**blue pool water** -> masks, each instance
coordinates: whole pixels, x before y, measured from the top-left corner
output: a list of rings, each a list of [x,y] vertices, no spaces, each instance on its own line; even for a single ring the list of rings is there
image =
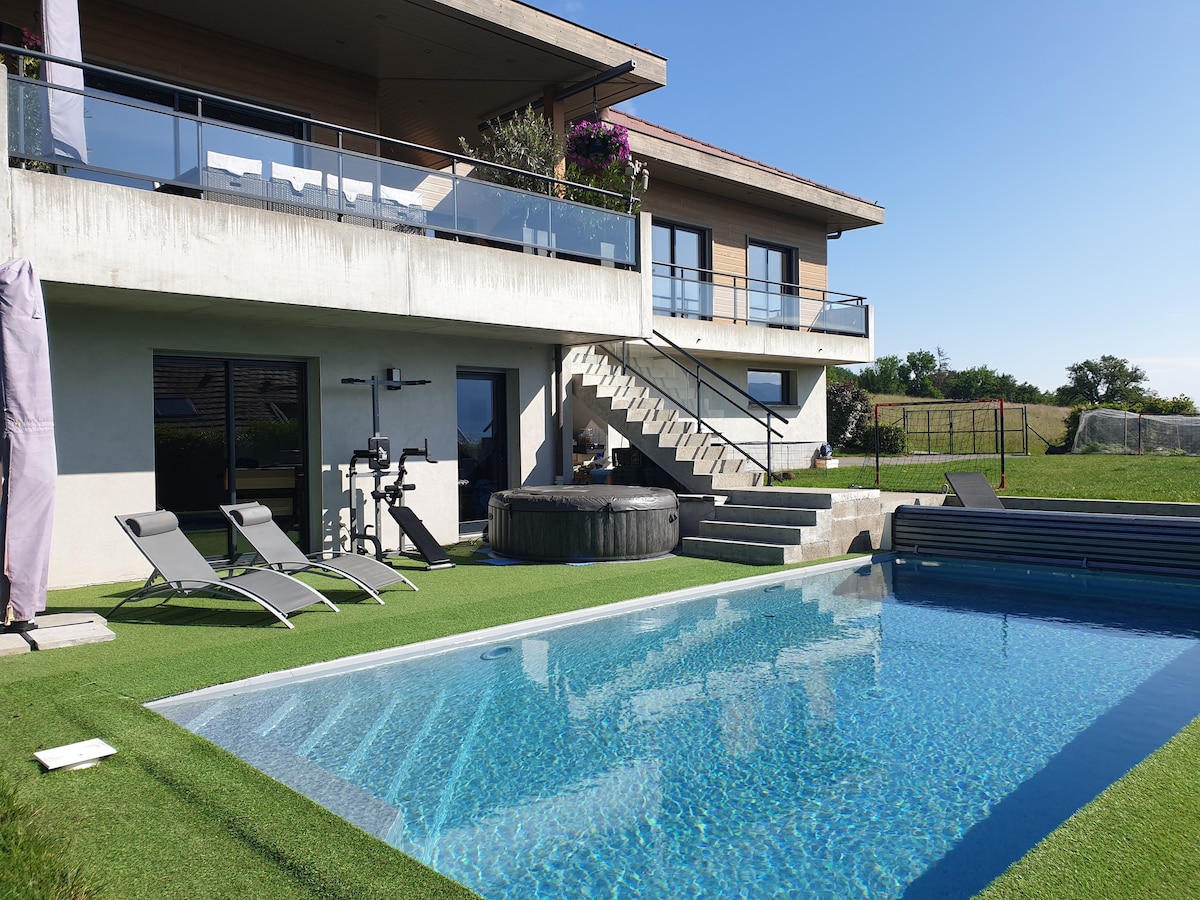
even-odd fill
[[[651,601],[619,615],[540,631],[513,631],[420,657],[323,676],[323,670],[160,701],[151,706],[491,900],[716,897],[969,897],[1073,812],[1200,713],[1200,617],[1193,584],[974,563],[901,560],[797,573],[680,602]]]

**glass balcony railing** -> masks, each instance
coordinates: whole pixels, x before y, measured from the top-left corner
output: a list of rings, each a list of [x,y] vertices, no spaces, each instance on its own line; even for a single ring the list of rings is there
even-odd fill
[[[637,217],[621,212],[561,199],[567,183],[522,172],[545,186],[541,193],[509,187],[477,177],[485,163],[458,155],[257,107],[85,64],[81,68],[99,83],[116,80],[143,88],[141,95],[174,97],[177,108],[89,86],[80,91],[15,76],[8,76],[9,157],[69,176],[205,198],[431,236],[453,236],[560,257],[637,268]],[[87,163],[55,152],[50,132],[48,105],[55,91],[82,94]],[[446,169],[425,168],[384,158],[397,150],[433,153],[450,161]],[[263,121],[292,134],[281,134],[233,122]],[[583,188],[612,205],[624,204],[620,195]],[[345,146],[373,145],[382,155],[352,151]],[[1,46],[2,54],[45,56]]]
[[[865,337],[868,333],[868,308],[865,298],[801,285],[765,281],[732,274],[656,262],[652,265],[654,314],[658,315],[730,322],[734,324],[815,332],[834,333]]]

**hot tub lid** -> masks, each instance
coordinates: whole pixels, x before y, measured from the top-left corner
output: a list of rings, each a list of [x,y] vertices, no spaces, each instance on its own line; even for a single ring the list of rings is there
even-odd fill
[[[673,491],[663,488],[616,485],[563,485],[559,486],[527,487],[505,490],[492,495],[489,504],[501,509],[555,511],[608,509],[615,512],[636,510],[677,509],[678,501]]]

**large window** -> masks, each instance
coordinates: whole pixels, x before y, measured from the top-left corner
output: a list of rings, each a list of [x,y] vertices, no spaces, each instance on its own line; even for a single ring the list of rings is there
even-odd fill
[[[751,324],[793,328],[799,327],[799,307],[796,284],[795,249],[775,245],[751,241],[747,250],[748,298],[749,319]]]
[[[656,314],[710,319],[712,315],[712,286],[708,263],[709,236],[707,232],[699,229],[655,220],[652,230],[653,281],[654,310]]]

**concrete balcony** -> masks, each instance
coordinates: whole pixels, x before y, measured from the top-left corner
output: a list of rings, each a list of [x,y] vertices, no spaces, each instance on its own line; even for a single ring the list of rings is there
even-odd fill
[[[7,76],[0,119],[9,138],[9,155],[30,169],[5,167],[0,200],[11,213],[0,226],[15,255],[34,259],[52,297],[78,304],[195,314],[214,313],[321,326],[356,326],[468,336],[495,336],[546,343],[578,344],[650,333],[649,285],[636,265],[645,252],[638,216],[564,200],[549,179],[540,194],[472,176],[472,162],[448,153],[446,169],[431,169],[342,148],[345,142],[375,141],[381,151],[399,142],[293,116],[297,131],[328,136],[334,145],[294,139],[110,94],[82,93],[88,162],[55,155],[40,112],[53,85]]]
[[[654,328],[677,344],[718,357],[753,357],[831,366],[873,361],[873,311],[864,298],[800,285],[764,281],[708,270],[689,269],[656,262],[653,267]]]

